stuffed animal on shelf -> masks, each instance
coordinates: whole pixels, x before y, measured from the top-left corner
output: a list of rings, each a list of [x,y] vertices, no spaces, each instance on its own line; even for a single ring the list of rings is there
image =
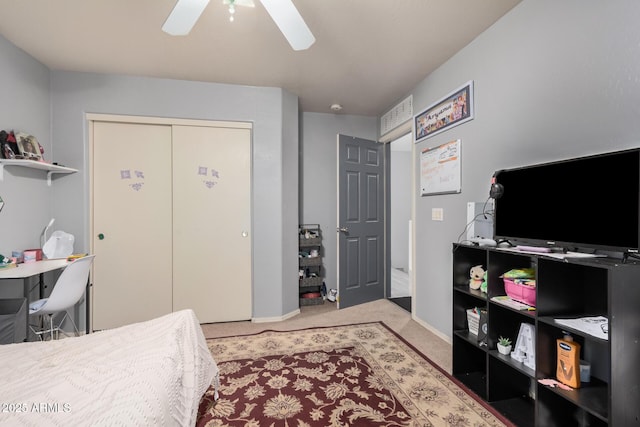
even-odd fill
[[[483,280],[480,288],[481,292],[486,293],[487,293],[487,272],[485,271],[483,276]]]
[[[477,290],[481,288],[484,278],[485,271],[482,265],[478,265],[470,268],[470,276],[469,287],[472,289]]]

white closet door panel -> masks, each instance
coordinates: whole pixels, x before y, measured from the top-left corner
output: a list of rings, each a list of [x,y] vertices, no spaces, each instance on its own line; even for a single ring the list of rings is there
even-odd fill
[[[173,154],[174,238],[173,242],[174,280],[173,294],[174,310],[189,308],[194,310],[201,323],[251,319],[252,309],[251,280],[251,180],[250,129],[173,126]]]
[[[92,248],[95,254],[92,299],[93,330],[107,329],[160,316],[172,312],[172,282],[171,135],[171,126],[109,122],[93,122],[92,164],[93,224]]]

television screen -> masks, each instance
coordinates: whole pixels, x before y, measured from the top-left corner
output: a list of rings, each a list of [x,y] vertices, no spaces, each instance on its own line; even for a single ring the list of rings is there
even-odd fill
[[[498,171],[495,174],[495,182],[503,186],[503,195],[495,200],[494,237],[496,241],[506,240],[537,245],[564,247],[572,249],[589,248],[636,253],[640,245],[640,149],[634,149]]]

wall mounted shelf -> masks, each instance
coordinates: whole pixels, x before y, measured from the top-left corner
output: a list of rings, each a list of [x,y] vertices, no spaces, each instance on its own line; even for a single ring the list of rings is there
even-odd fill
[[[33,160],[13,159],[0,159],[0,181],[4,180],[4,170],[5,166],[17,166],[48,171],[47,172],[47,185],[51,186],[52,175],[56,173],[65,174],[76,173],[79,170],[71,168],[38,161]]]

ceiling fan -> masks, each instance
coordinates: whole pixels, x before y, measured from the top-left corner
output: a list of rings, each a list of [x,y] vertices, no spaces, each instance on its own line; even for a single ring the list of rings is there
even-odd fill
[[[315,42],[315,38],[291,0],[260,0],[265,8],[294,50],[306,50]],[[208,4],[210,0],[178,0],[174,8],[163,25],[162,30],[171,35],[187,35],[190,31]],[[232,21],[236,6],[255,6],[253,0],[223,0],[224,4],[228,5]]]

